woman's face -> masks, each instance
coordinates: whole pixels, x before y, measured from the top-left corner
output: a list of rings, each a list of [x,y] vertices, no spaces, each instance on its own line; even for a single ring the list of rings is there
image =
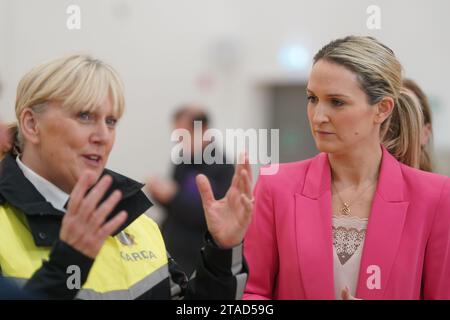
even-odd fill
[[[114,115],[112,103],[108,97],[94,112],[81,112],[65,110],[58,102],[50,102],[43,113],[36,116],[36,133],[37,139],[35,144],[38,155],[39,169],[38,173],[69,194],[84,171],[92,171],[98,178],[105,166],[115,140],[115,136],[117,119]]]
[[[324,60],[320,60],[313,65],[307,87],[308,103],[308,117],[314,140],[319,151],[329,153],[339,153],[351,151],[361,145],[379,143],[379,131],[380,125],[375,121],[377,108],[369,104],[367,95],[360,87],[356,74],[341,65]]]

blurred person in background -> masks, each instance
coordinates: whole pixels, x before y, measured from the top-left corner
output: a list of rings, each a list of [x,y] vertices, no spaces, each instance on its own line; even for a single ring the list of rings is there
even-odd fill
[[[430,172],[433,172],[432,157],[432,126],[431,109],[427,97],[416,83],[408,79],[404,79],[403,82],[404,89],[408,92],[410,97],[414,102],[413,107],[407,110],[400,110],[387,119],[386,124],[381,132],[381,137],[382,143],[391,154],[399,161],[409,166]],[[418,121],[420,125],[418,131],[409,125]]]
[[[0,122],[0,161],[7,153],[9,149],[10,151],[12,144],[12,139],[8,125],[5,124]]]
[[[19,288],[9,282],[0,275],[0,300],[7,299],[19,299],[30,298],[29,296],[25,295],[23,291],[19,290]],[[11,143],[7,126],[0,122],[0,161],[10,148],[11,147]],[[0,82],[0,97],[2,92],[2,86]],[[1,177],[1,170],[0,175]]]
[[[431,172],[434,170],[433,163],[433,145],[432,147],[433,134],[432,113],[428,97],[426,96],[424,92],[419,86],[416,82],[410,79],[404,79],[403,83],[404,87],[410,90],[418,100],[420,106],[423,114],[423,120],[421,136],[421,155],[419,168],[422,170]]]
[[[12,283],[6,279],[1,276],[0,277],[0,300],[27,300],[36,299],[36,296],[33,296],[28,294]]]
[[[247,159],[237,166],[232,184],[222,199],[215,200],[209,181],[204,175],[197,176],[196,180],[202,200],[208,229],[194,277],[188,278],[166,251],[164,241],[157,225],[144,213],[152,204],[141,190],[142,184],[105,168],[115,140],[116,127],[125,109],[122,83],[118,75],[108,64],[85,55],[74,55],[50,61],[32,69],[19,82],[15,107],[17,123],[12,129],[14,144],[0,164],[0,274],[21,285],[28,292],[50,299],[159,299],[182,298],[207,299],[240,299],[247,277],[247,269],[242,257],[242,241],[250,221],[252,209],[250,166]]]
[[[2,122],[2,119],[0,119],[0,160],[1,160],[11,147],[12,141],[11,142],[11,137],[9,133],[8,126]],[[2,85],[0,82],[0,97],[2,93]]]
[[[234,170],[233,164],[226,164],[225,156],[222,164],[206,164],[202,155],[200,163],[195,163],[195,154],[200,152],[201,156],[207,144],[201,134],[208,130],[210,120],[203,107],[192,104],[182,105],[173,115],[173,129],[183,129],[187,131],[191,139],[187,141],[181,141],[191,153],[191,163],[183,163],[174,165],[171,179],[165,179],[157,177],[150,178],[147,184],[147,190],[154,200],[164,207],[167,215],[162,225],[161,230],[168,250],[177,262],[187,274],[192,273],[199,258],[199,251],[203,244],[204,233],[208,230],[200,195],[196,186],[195,179],[198,174],[204,174],[210,181],[215,198],[222,198],[230,186]],[[200,136],[194,136],[194,125],[196,121],[201,128]],[[200,149],[196,150],[195,138],[203,140],[199,143]]]

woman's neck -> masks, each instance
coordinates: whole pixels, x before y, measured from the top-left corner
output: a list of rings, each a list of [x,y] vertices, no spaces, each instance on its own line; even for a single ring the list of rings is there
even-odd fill
[[[358,187],[359,186],[366,185],[369,181],[374,182],[377,180],[382,157],[382,150],[379,143],[375,145],[360,147],[346,153],[333,154],[329,154],[329,159],[333,181],[346,186],[350,185]]]
[[[45,178],[45,174],[43,170],[39,164],[40,164],[40,162],[38,158],[34,152],[29,152],[28,149],[25,149],[20,156],[20,159],[22,163],[32,170],[37,174]]]

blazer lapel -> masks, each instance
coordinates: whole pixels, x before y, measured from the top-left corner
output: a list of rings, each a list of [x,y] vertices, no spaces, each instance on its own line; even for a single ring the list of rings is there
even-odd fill
[[[327,155],[322,153],[313,159],[307,172],[303,189],[295,194],[295,219],[297,250],[300,273],[302,278],[303,287],[307,299],[334,299],[333,255],[332,240],[331,212],[330,171]]]
[[[383,299],[384,294],[388,283],[389,277],[397,252],[400,242],[409,202],[404,201],[403,190],[403,180],[400,165],[387,150],[383,147],[383,155],[377,188],[372,205],[371,214],[369,219],[361,261],[356,297],[364,299]]]

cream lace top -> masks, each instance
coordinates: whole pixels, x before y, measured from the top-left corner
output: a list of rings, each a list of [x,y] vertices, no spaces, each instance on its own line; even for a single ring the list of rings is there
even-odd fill
[[[354,216],[333,216],[332,226],[333,234],[333,251],[334,283],[336,299],[341,300],[341,291],[346,286],[348,287],[351,294],[355,297],[359,273],[360,263],[367,225],[368,219],[359,218]]]

